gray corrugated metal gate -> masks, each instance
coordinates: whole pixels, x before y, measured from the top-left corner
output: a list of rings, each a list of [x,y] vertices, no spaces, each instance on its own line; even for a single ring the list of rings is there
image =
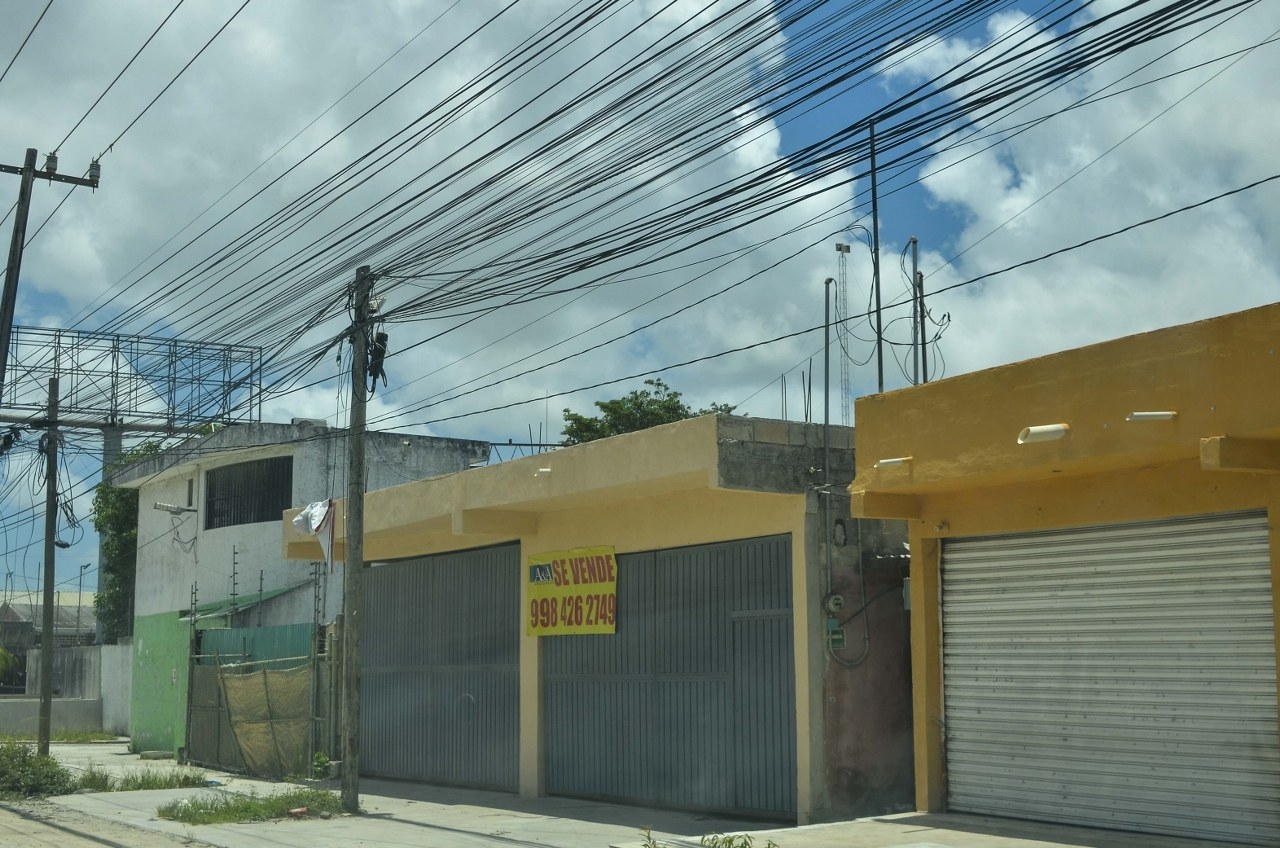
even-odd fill
[[[1249,512],[945,542],[942,578],[945,718],[949,808],[957,810],[1270,845],[1280,844],[1280,747],[1277,743],[1276,653],[1267,516]]]
[[[226,705],[218,681],[219,669],[217,665],[192,664],[190,671],[190,694],[188,722],[189,726],[186,751],[186,761],[194,765],[234,772],[243,772],[244,763],[232,731]]]
[[[512,790],[518,788],[518,663],[520,574],[518,544],[432,556],[374,567],[365,572],[366,615],[362,640],[361,772],[369,775]]]
[[[622,800],[633,803],[793,818],[796,810],[795,720],[790,540],[788,535],[619,557],[617,634],[549,637],[542,639],[547,792],[555,794]]]

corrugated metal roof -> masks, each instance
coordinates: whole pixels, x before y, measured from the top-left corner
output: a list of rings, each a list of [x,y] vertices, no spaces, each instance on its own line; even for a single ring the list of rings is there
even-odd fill
[[[292,586],[257,593],[250,593],[230,599],[198,605],[195,610],[194,617],[196,621],[225,616],[248,609],[258,604],[279,596],[310,585],[310,581]],[[193,617],[190,611],[181,616],[179,620],[188,621]]]
[[[54,632],[94,632],[96,628],[96,614],[92,605],[70,606],[55,604],[54,611]],[[14,603],[10,602],[0,605],[0,620],[10,624],[31,624],[38,629],[42,624],[42,604]]]

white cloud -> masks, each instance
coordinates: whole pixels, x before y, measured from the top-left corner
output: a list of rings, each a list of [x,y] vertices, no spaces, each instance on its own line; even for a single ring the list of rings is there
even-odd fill
[[[64,326],[109,295],[114,301],[83,324],[97,330],[123,307],[152,304],[130,331],[249,342],[273,351],[329,297],[327,321],[310,329],[297,348],[331,339],[347,322],[342,295],[358,264],[385,265],[396,250],[378,242],[415,220],[429,258],[401,264],[423,274],[472,268],[476,279],[517,282],[552,267],[576,242],[599,237],[615,253],[589,270],[563,269],[541,281],[556,289],[605,280],[606,286],[503,308],[469,324],[459,317],[390,323],[389,387],[374,395],[370,420],[436,434],[502,440],[555,435],[564,406],[580,411],[639,387],[642,378],[568,395],[561,392],[761,342],[821,324],[825,278],[835,274],[834,241],[849,241],[850,312],[866,305],[869,253],[846,231],[854,196],[849,170],[806,179],[777,168],[742,208],[721,212],[673,241],[637,248],[622,236],[664,210],[716,194],[749,171],[775,167],[780,154],[859,119],[871,106],[840,102],[805,126],[778,126],[745,91],[782,65],[780,36],[700,71],[698,81],[648,91],[630,110],[602,113],[604,105],[683,62],[694,62],[727,42],[715,25],[672,52],[628,72],[594,101],[579,96],[657,45],[673,44],[671,29],[700,12],[699,23],[771,11],[766,1],[619,4],[580,27],[574,40],[540,45],[534,62],[505,68],[497,85],[471,82],[574,5],[564,1],[516,4],[458,50],[449,49],[507,5],[496,0],[354,4],[330,0],[252,3],[104,158],[102,188],[74,193],[32,245],[25,261],[18,322]],[[909,229],[932,220],[958,223],[921,253],[932,311],[953,319],[940,347],[950,374],[1275,300],[1280,205],[1269,187],[954,292],[936,293],[948,286],[1138,221],[1272,173],[1280,113],[1270,107],[1280,59],[1268,45],[1157,118],[1221,64],[1079,108],[962,162],[955,151],[937,152],[918,208],[886,207],[881,223],[886,304],[901,297],[896,261]],[[56,145],[169,10],[141,0],[55,4],[0,89],[0,162],[18,164],[25,148]],[[79,171],[114,139],[235,9],[213,0],[189,0],[61,150],[62,172]],[[822,369],[820,331],[662,374],[695,407],[748,400],[743,411],[769,417],[782,411],[777,376],[788,371],[790,416],[798,418],[800,370]],[[1280,27],[1280,12],[1261,3],[1189,47],[1144,68],[1170,41],[1113,61],[1024,109],[1021,119],[1056,111],[1128,71],[1136,75],[1117,89],[1226,53]],[[252,245],[170,299],[161,297],[187,269],[407,126],[425,134],[360,164],[350,193],[312,211],[308,222],[258,257]],[[954,68],[986,43],[1007,34],[1027,46],[1047,41],[1010,10],[972,32],[940,40],[888,74],[889,96]],[[332,348],[290,394],[269,396],[264,411],[271,421],[300,416],[345,421],[345,391]],[[281,261],[386,196],[395,204],[420,191],[421,201],[367,229],[343,248],[299,268]],[[37,12],[27,4],[1,0],[0,59],[12,56]],[[379,282],[392,314],[435,284],[426,277]],[[33,195],[32,229],[54,210],[64,191],[41,183]],[[298,162],[427,65],[431,69],[302,163]],[[209,236],[144,279],[141,275],[211,225]],[[885,315],[893,341],[906,340],[901,308]],[[543,148],[553,135],[598,115],[565,144]],[[872,365],[854,370],[855,391],[873,390]],[[730,138],[702,137],[719,121],[734,131]],[[442,103],[455,117],[426,132]],[[381,63],[444,11],[444,16],[379,69]],[[1000,228],[948,267],[944,259]],[[507,382],[450,401],[456,395],[507,377]],[[681,142],[654,152],[651,144],[678,135]],[[247,207],[225,223],[214,223],[242,201]],[[632,331],[623,341],[564,357]],[[470,162],[455,181],[427,187]],[[890,361],[888,387],[904,382]],[[663,222],[665,235],[687,218]]]
[[[940,152],[927,166],[924,184],[933,201],[958,212],[965,224],[946,248],[951,252],[976,244],[939,280],[963,279],[1003,268],[1191,204],[1276,172],[1271,140],[1280,129],[1280,118],[1273,109],[1247,107],[1271,101],[1270,82],[1280,69],[1275,49],[1263,46],[1211,81],[1225,62],[1069,112],[964,162],[956,151]],[[1280,208],[1274,187],[1265,187],[1000,276],[970,289],[936,297],[934,308],[949,310],[955,322],[944,345],[951,374],[1146,330],[1220,314],[1275,300],[1280,293],[1280,243],[1271,224]],[[1280,24],[1276,9],[1259,6],[1180,51],[1158,59],[1169,43],[1153,46],[1087,73],[1041,108],[1046,114],[1089,91],[1101,91],[1122,73],[1152,63],[1113,91],[1252,44]],[[953,39],[894,71],[903,83],[933,75],[980,45]],[[991,22],[990,35],[1008,28],[1008,22]]]

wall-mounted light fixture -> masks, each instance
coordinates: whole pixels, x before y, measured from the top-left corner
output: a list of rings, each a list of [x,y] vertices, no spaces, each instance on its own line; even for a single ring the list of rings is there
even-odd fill
[[[1017,438],[1017,444],[1023,444],[1059,440],[1068,435],[1070,428],[1066,422],[1057,424],[1039,425],[1027,427],[1021,430]]]
[[[877,468],[898,466],[912,462],[913,456],[896,457],[881,459],[874,463],[873,468]]]
[[[1126,417],[1125,421],[1168,421],[1175,420],[1179,414],[1175,411],[1135,411],[1130,413]]]
[[[548,476],[552,473],[552,468],[539,468],[534,475],[535,477]]]
[[[198,511],[194,508],[181,506],[159,502],[155,502],[153,506],[154,509],[167,512],[173,515],[180,515],[184,513],[194,513]]]

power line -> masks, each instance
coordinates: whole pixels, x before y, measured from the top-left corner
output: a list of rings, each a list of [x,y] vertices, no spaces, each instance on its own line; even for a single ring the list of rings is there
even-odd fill
[[[756,90],[723,74],[701,88],[690,84],[718,61],[731,65],[787,24],[818,13],[822,4],[790,2],[777,6],[787,17],[763,27],[759,16],[716,19],[732,36],[702,56],[682,56],[676,39],[625,69],[644,89],[622,77],[605,79],[586,93],[560,98],[556,111],[529,118],[533,128],[519,137],[536,148],[502,172],[507,180],[535,172],[543,161],[553,162],[564,186],[538,184],[499,198],[510,182],[479,178],[473,162],[438,171],[419,186],[451,189],[457,198],[478,187],[471,205],[458,205],[455,218],[445,222],[420,196],[401,203],[394,191],[350,217],[283,261],[249,279],[216,307],[197,313],[196,290],[221,280],[243,282],[255,262],[362,184],[374,160],[366,157],[268,220],[170,289],[171,303],[185,296],[182,308],[154,310],[208,333],[258,334],[273,329],[281,339],[275,374],[290,377],[315,359],[317,348],[300,349],[306,335],[320,329],[337,302],[332,285],[343,275],[336,263],[350,244],[363,257],[379,251],[409,264],[408,273],[429,272],[455,261],[443,285],[403,305],[393,321],[443,316],[456,324],[529,303],[536,297],[561,297],[612,283],[620,265],[634,278],[685,262],[693,250],[786,207],[809,181],[850,171],[848,180],[865,177],[855,166],[866,153],[861,121],[833,133],[824,145],[714,185],[678,205],[627,206],[655,196],[701,166],[741,130],[714,106],[747,103]],[[899,127],[886,126],[883,139],[899,149],[887,167],[903,169],[924,151],[945,122],[1005,114],[1082,69],[1169,32],[1216,4],[1175,3],[1126,32],[1111,33],[1096,46],[1044,60],[1010,40],[1003,63],[966,69],[975,90],[961,102],[929,107],[940,94],[921,90],[918,115],[903,111]],[[527,247],[486,277],[481,263],[463,267],[459,259],[504,231],[528,233]],[[801,108],[814,92],[793,88],[808,79],[815,88],[830,81],[783,67],[763,70],[757,78],[777,95],[775,108]],[[433,121],[391,137],[385,150],[400,155],[427,141],[462,113],[459,101],[442,101]],[[628,162],[667,155],[661,167],[640,176],[639,189],[609,182],[609,172]],[[513,57],[474,89],[461,89],[460,98],[469,97],[534,66],[530,55]],[[570,44],[592,21],[566,18],[565,29],[528,45],[545,51]],[[863,36],[851,31],[830,49],[860,43],[870,49],[877,19],[866,18]],[[608,128],[610,144],[574,157],[582,140]],[[458,223],[488,204],[475,230],[460,235]],[[565,132],[552,119],[579,110],[585,117]],[[1046,55],[1085,31],[1077,27],[1043,50]],[[1047,25],[1061,19],[1061,3],[1042,11]],[[891,55],[894,60],[922,48],[919,38]],[[717,30],[691,26],[680,37],[708,36]],[[866,73],[883,57],[868,48],[863,67]],[[597,2],[586,10],[600,16],[617,6]],[[398,219],[406,223],[387,237],[379,228]],[[678,91],[655,108],[648,96]],[[653,65],[656,55],[672,60],[670,68]],[[279,319],[287,305],[292,317],[284,327]],[[560,228],[558,216],[567,216],[573,226]],[[944,14],[941,4],[918,5]],[[648,251],[648,263],[633,261]]]
[[[542,400],[546,397],[558,397],[661,374],[667,371],[702,363],[803,336],[823,329],[825,325],[817,325],[759,341],[635,373],[574,388],[474,411],[416,422],[409,426],[434,424],[513,408]],[[1003,268],[976,276],[938,289],[935,294],[959,289],[1123,234],[1131,231],[1207,205],[1280,179],[1280,174],[1275,174],[1165,213],[1142,220],[1129,225]],[[910,304],[910,300],[898,300],[884,306],[889,309]],[[845,320],[850,321],[866,318],[869,313],[848,316]]]
[[[51,6],[54,0],[48,0],[45,6],[18,48],[14,55],[6,66],[3,72],[0,72],[0,83],[2,83],[7,74],[23,51],[29,41]]]
[[[114,147],[176,82],[239,15],[252,0],[245,0],[230,17],[152,99],[132,120],[105,148],[94,160],[99,162],[108,153],[113,151]],[[75,191],[74,186],[60,201],[35,231],[27,240],[28,244],[36,238],[43,229],[57,213],[65,202]]]
[[[173,8],[117,74],[66,135],[53,149],[55,153],[60,149],[89,116],[119,80],[183,4],[186,0],[179,0]]]

